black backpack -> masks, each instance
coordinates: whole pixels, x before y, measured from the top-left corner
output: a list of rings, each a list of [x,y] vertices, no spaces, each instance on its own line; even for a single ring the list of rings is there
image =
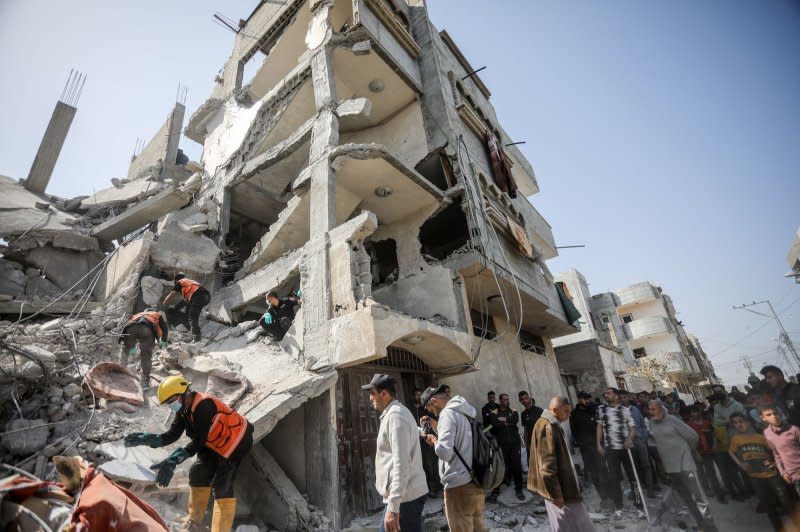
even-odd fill
[[[492,490],[496,488],[503,482],[505,474],[505,463],[495,437],[489,432],[490,428],[484,428],[482,422],[463,413],[459,412],[469,420],[472,436],[472,444],[473,454],[471,467],[465,460],[454,445],[455,454],[471,474],[473,481],[484,490]]]

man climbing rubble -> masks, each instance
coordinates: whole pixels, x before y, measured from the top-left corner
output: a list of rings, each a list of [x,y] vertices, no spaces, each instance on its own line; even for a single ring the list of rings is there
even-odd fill
[[[186,306],[186,318],[187,326],[190,326],[194,342],[201,340],[201,331],[199,323],[199,319],[202,308],[208,305],[210,301],[210,294],[207,289],[202,286],[196,281],[189,279],[183,274],[177,274],[174,279],[174,287],[164,299],[162,304],[169,305],[180,293],[185,301],[180,303]]]
[[[169,328],[168,323],[163,313],[153,309],[147,309],[132,316],[123,328],[119,341],[122,345],[119,354],[119,362],[123,367],[127,366],[129,355],[135,355],[137,343],[139,348],[141,369],[141,383],[144,390],[148,389],[152,364],[152,354],[157,341],[163,346],[167,344]]]
[[[244,416],[212,396],[191,390],[190,383],[179,374],[165,378],[159,386],[157,396],[160,404],[166,404],[176,413],[174,421],[167,432],[160,434],[136,432],[129,435],[124,440],[125,446],[147,445],[153,448],[166,446],[178,440],[184,431],[191,440],[187,446],[175,449],[168,458],[152,466],[157,472],[156,482],[163,487],[168,485],[177,466],[191,456],[198,455],[189,472],[190,495],[189,500],[187,530],[200,530],[213,486],[214,500],[211,528],[212,532],[231,531],[236,509],[233,486],[237,471],[242,459],[252,447],[253,426]]]
[[[302,304],[302,297],[290,295],[288,298],[279,298],[278,294],[274,291],[270,291],[266,297],[268,308],[258,324],[272,337],[278,341],[282,340],[294,320],[295,314],[294,306]]]

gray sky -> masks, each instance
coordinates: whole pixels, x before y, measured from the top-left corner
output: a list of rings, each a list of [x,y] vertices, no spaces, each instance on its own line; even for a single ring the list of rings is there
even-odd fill
[[[768,361],[786,367],[775,351],[777,328],[768,318],[730,309],[735,304],[770,298],[796,342],[800,346],[800,286],[782,276],[789,269],[784,259],[800,221],[800,149],[800,7],[790,0],[717,0],[658,3],[622,0],[613,4],[576,2],[434,0],[429,10],[436,25],[449,31],[474,66],[488,66],[480,75],[489,87],[500,120],[533,164],[542,192],[530,199],[550,222],[559,245],[586,244],[584,249],[567,250],[548,264],[555,273],[574,266],[583,272],[595,293],[648,279],[671,295],[688,331],[698,336],[729,385],[747,377],[739,357],[748,353],[757,367]],[[137,138],[149,139],[171,110],[179,82],[189,86],[187,110],[191,114],[209,95],[214,77],[230,53],[234,35],[213,23],[211,16],[217,10],[231,18],[246,18],[256,1],[177,0],[170,2],[147,0],[126,4],[95,1],[0,0],[0,174],[25,178],[54,105],[73,66],[89,74],[77,114],[48,191],[69,197],[108,187],[110,178],[124,176]],[[185,138],[181,147],[197,160],[201,147]]]

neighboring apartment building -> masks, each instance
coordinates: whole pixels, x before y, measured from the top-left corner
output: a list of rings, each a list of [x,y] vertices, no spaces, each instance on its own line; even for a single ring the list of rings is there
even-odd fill
[[[646,381],[629,373],[630,368],[635,366],[636,362],[626,341],[624,324],[616,311],[616,297],[611,293],[605,293],[592,296],[585,278],[578,270],[571,269],[556,276],[557,281],[565,284],[574,304],[581,313],[580,332],[558,338],[553,340],[558,364],[568,393],[575,399],[576,391],[586,391],[597,397],[602,397],[602,393],[608,386],[638,391],[652,388]]]
[[[635,391],[648,390],[653,387],[647,380],[631,371],[644,357],[657,357],[666,365],[667,371],[663,387],[676,389],[683,399],[690,402],[707,395],[710,385],[719,381],[714,372],[713,366],[696,338],[687,335],[676,314],[671,298],[649,282],[640,283],[612,292],[591,295],[585,279],[577,270],[570,270],[557,276],[557,280],[566,283],[575,304],[581,312],[580,332],[553,340],[558,363],[568,387],[573,386],[596,395],[606,386],[616,386]]]
[[[526,198],[539,191],[533,169],[500,124],[490,101],[490,92],[448,34],[432,27],[424,2],[393,0],[299,0],[282,2],[263,1],[239,27],[232,54],[217,77],[211,96],[189,119],[186,135],[203,145],[204,184],[198,202],[216,205],[215,231],[207,232],[227,259],[222,267],[192,273],[214,289],[209,312],[235,324],[258,317],[266,292],[302,288],[303,306],[282,344],[310,368],[336,368],[334,385],[280,421],[264,440],[295,442],[291,463],[282,464],[291,480],[334,520],[335,528],[382,506],[374,487],[373,457],[379,420],[361,386],[377,371],[393,374],[401,384],[400,400],[409,401],[414,389],[441,379],[479,408],[489,389],[510,394],[515,405],[517,391],[528,388],[541,404],[563,390],[551,339],[578,330],[570,324],[545,261],[557,255],[551,228]],[[252,504],[252,511],[269,511]]]
[[[704,396],[696,384],[705,378],[691,349],[688,337],[681,323],[677,318],[675,308],[670,297],[662,293],[662,289],[648,282],[641,282],[613,292],[618,300],[616,310],[624,325],[625,337],[634,357],[640,359],[648,356],[657,357],[666,365],[668,386],[676,389],[683,399],[691,402]]]

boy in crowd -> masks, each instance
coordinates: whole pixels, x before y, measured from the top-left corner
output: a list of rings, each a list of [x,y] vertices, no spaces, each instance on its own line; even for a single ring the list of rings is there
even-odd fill
[[[690,415],[687,424],[698,434],[699,438],[696,448],[699,455],[697,462],[701,480],[706,490],[713,491],[718,501],[724,504],[728,502],[725,493],[722,489],[718,480],[714,462],[715,440],[714,431],[710,419],[704,417],[701,409],[698,405],[693,405],[690,410]]]
[[[761,504],[766,511],[769,520],[775,530],[781,530],[783,525],[779,509],[780,505],[787,511],[791,509],[791,503],[784,481],[778,474],[773,457],[764,436],[755,432],[744,414],[736,413],[730,415],[730,422],[734,430],[730,442],[729,453],[733,461],[744,471],[749,475],[751,482]]]
[[[789,484],[793,486],[800,496],[800,428],[788,423],[779,409],[776,405],[765,405],[760,408],[761,419],[768,425],[763,434],[770,448],[773,452],[778,471],[782,478]]]

